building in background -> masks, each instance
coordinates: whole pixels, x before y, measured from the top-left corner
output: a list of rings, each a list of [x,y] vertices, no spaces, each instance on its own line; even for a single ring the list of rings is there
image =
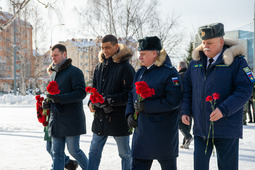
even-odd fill
[[[17,88],[24,93],[28,89],[33,88],[34,80],[34,60],[32,46],[32,28],[31,24],[19,18],[15,19],[16,30],[15,28],[16,44],[16,72]],[[0,32],[0,91],[9,92],[14,89],[14,31],[13,22],[10,26]],[[6,23],[12,16],[12,14],[5,12],[0,11],[0,24]]]
[[[59,42],[65,45],[67,49],[67,57],[72,59],[72,64],[77,67],[81,69],[84,75],[84,78],[87,85],[91,85],[92,80],[93,76],[93,72],[98,62],[98,54],[101,49],[101,44],[100,44],[102,37],[96,37],[98,38],[94,40],[90,39],[74,39],[68,40],[64,42]]]
[[[33,89],[35,93],[39,94],[42,93],[46,92],[46,87],[47,87],[50,80],[50,77],[48,73],[47,74],[47,69],[50,64],[51,64],[52,60],[50,56],[50,50],[49,50],[42,55],[34,51],[35,65],[35,75],[34,82],[35,88]]]
[[[98,53],[100,52],[101,48],[101,44],[102,36],[99,36],[95,39],[73,39],[62,42],[59,42],[65,45],[67,49],[67,57],[72,59],[72,64],[82,70],[84,74],[85,81],[87,85],[91,85],[95,67],[98,63]],[[130,62],[136,69],[139,67],[138,61],[138,57],[134,57],[136,56],[137,48],[137,43],[134,39],[130,38],[126,39],[128,40],[122,38],[118,38],[119,43],[128,45],[130,47],[134,54]]]

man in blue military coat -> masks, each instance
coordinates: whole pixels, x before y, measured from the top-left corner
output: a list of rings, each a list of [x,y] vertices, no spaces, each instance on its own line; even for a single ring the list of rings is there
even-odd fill
[[[216,23],[204,26],[199,28],[199,35],[203,43],[195,49],[192,54],[193,60],[190,64],[188,70],[185,75],[183,84],[184,90],[181,109],[182,121],[188,125],[190,120],[190,116],[192,115],[194,119],[194,125],[193,129],[194,137],[194,170],[209,170],[209,162],[213,147],[213,142],[212,138],[214,138],[214,144],[217,152],[218,166],[220,170],[238,170],[238,160],[239,138],[242,138],[242,132],[243,128],[242,123],[243,111],[243,107],[250,97],[252,92],[254,79],[251,71],[243,55],[245,51],[243,47],[236,41],[223,39],[224,34],[224,25],[220,23]],[[215,111],[212,110],[210,102],[206,102],[206,97],[214,93],[218,93],[220,99],[216,100]],[[210,135],[210,138],[207,152],[205,152],[208,133],[211,121],[214,121],[214,136]]]
[[[179,75],[175,68],[172,66],[169,58],[164,49],[162,49],[161,40],[155,36],[153,37],[146,37],[138,41],[139,45],[138,49],[140,54],[139,59],[142,65],[135,75],[134,80],[133,87],[130,93],[126,110],[126,116],[128,119],[129,126],[135,128],[132,143],[132,170],[149,170],[154,159],[158,160],[163,170],[177,170],[176,159],[178,155],[178,112],[181,96],[181,88]],[[145,81],[149,86],[155,90],[155,95],[146,99],[142,102],[137,102],[138,98],[134,83],[139,81]],[[139,111],[138,120],[134,120],[133,115],[135,111]]]

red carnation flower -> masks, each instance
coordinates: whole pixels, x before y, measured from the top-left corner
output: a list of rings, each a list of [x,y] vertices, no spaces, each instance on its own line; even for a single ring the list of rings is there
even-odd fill
[[[90,98],[90,99],[93,104],[96,103],[102,103],[100,104],[104,103],[104,99],[102,95],[98,93],[96,88],[88,87],[87,86],[85,90],[90,93],[91,93]]]
[[[102,95],[101,94],[98,98],[98,102],[101,104],[105,103],[104,102],[104,99]]]
[[[86,92],[90,93],[92,89],[92,87],[86,87],[85,90]]]
[[[95,92],[96,94],[97,90],[96,88],[92,88],[90,92],[94,94]]]
[[[208,96],[206,97],[206,101],[209,101],[211,105],[212,111],[212,113],[215,109],[216,105],[216,100],[219,99],[220,95],[217,93],[213,93],[212,96]],[[213,152],[214,154],[214,123],[212,120],[210,123],[208,135],[206,144],[205,155],[207,152],[208,144],[211,130],[212,132],[212,138]]]
[[[213,93],[213,99],[215,100],[219,99],[219,96],[221,96],[217,93]]]
[[[136,92],[138,96],[138,102],[142,102],[145,99],[149,97],[153,97],[151,96],[155,95],[155,90],[153,88],[149,88],[149,85],[144,81],[139,81],[135,83]],[[137,120],[137,117],[139,113],[138,114],[136,110],[134,114],[134,119]]]
[[[50,84],[47,86],[47,91],[52,95],[59,94],[60,92],[59,88],[58,90],[58,85],[56,81],[52,81],[48,83]]]
[[[40,95],[36,95],[35,98],[37,101],[39,100],[41,96]]]
[[[206,99],[206,101],[210,101],[209,102],[213,101],[213,97],[211,96],[207,96]]]
[[[43,122],[43,126],[47,126],[48,124],[48,122]]]

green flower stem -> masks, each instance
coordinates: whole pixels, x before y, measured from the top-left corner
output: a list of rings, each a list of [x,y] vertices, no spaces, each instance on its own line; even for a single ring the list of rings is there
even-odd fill
[[[206,144],[205,155],[207,154],[208,145],[209,141],[210,133],[212,124],[212,120],[209,127],[209,130]]]
[[[208,146],[210,134],[211,128],[212,130],[212,138],[213,152],[213,157],[215,153],[214,150],[214,122],[212,121],[210,121],[209,131],[208,134],[206,146],[205,153],[206,156],[207,152]],[[212,110],[213,112],[215,110],[214,105],[215,107],[216,101],[215,99],[213,104],[212,101],[210,101]]]
[[[215,155],[214,148],[214,123],[215,122],[211,121],[212,127],[212,138],[213,152],[213,157]]]

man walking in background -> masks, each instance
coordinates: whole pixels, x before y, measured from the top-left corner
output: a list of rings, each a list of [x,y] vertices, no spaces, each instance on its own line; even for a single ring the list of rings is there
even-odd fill
[[[191,134],[190,134],[192,123],[192,118],[190,119],[190,123],[191,124],[187,125],[182,122],[181,115],[179,115],[179,129],[183,135],[184,136],[182,144],[180,147],[182,148],[189,149],[189,146],[190,144],[193,140],[193,138]],[[183,80],[185,73],[187,70],[187,63],[184,61],[182,61],[178,63],[178,71],[180,75],[182,81],[183,83]]]

